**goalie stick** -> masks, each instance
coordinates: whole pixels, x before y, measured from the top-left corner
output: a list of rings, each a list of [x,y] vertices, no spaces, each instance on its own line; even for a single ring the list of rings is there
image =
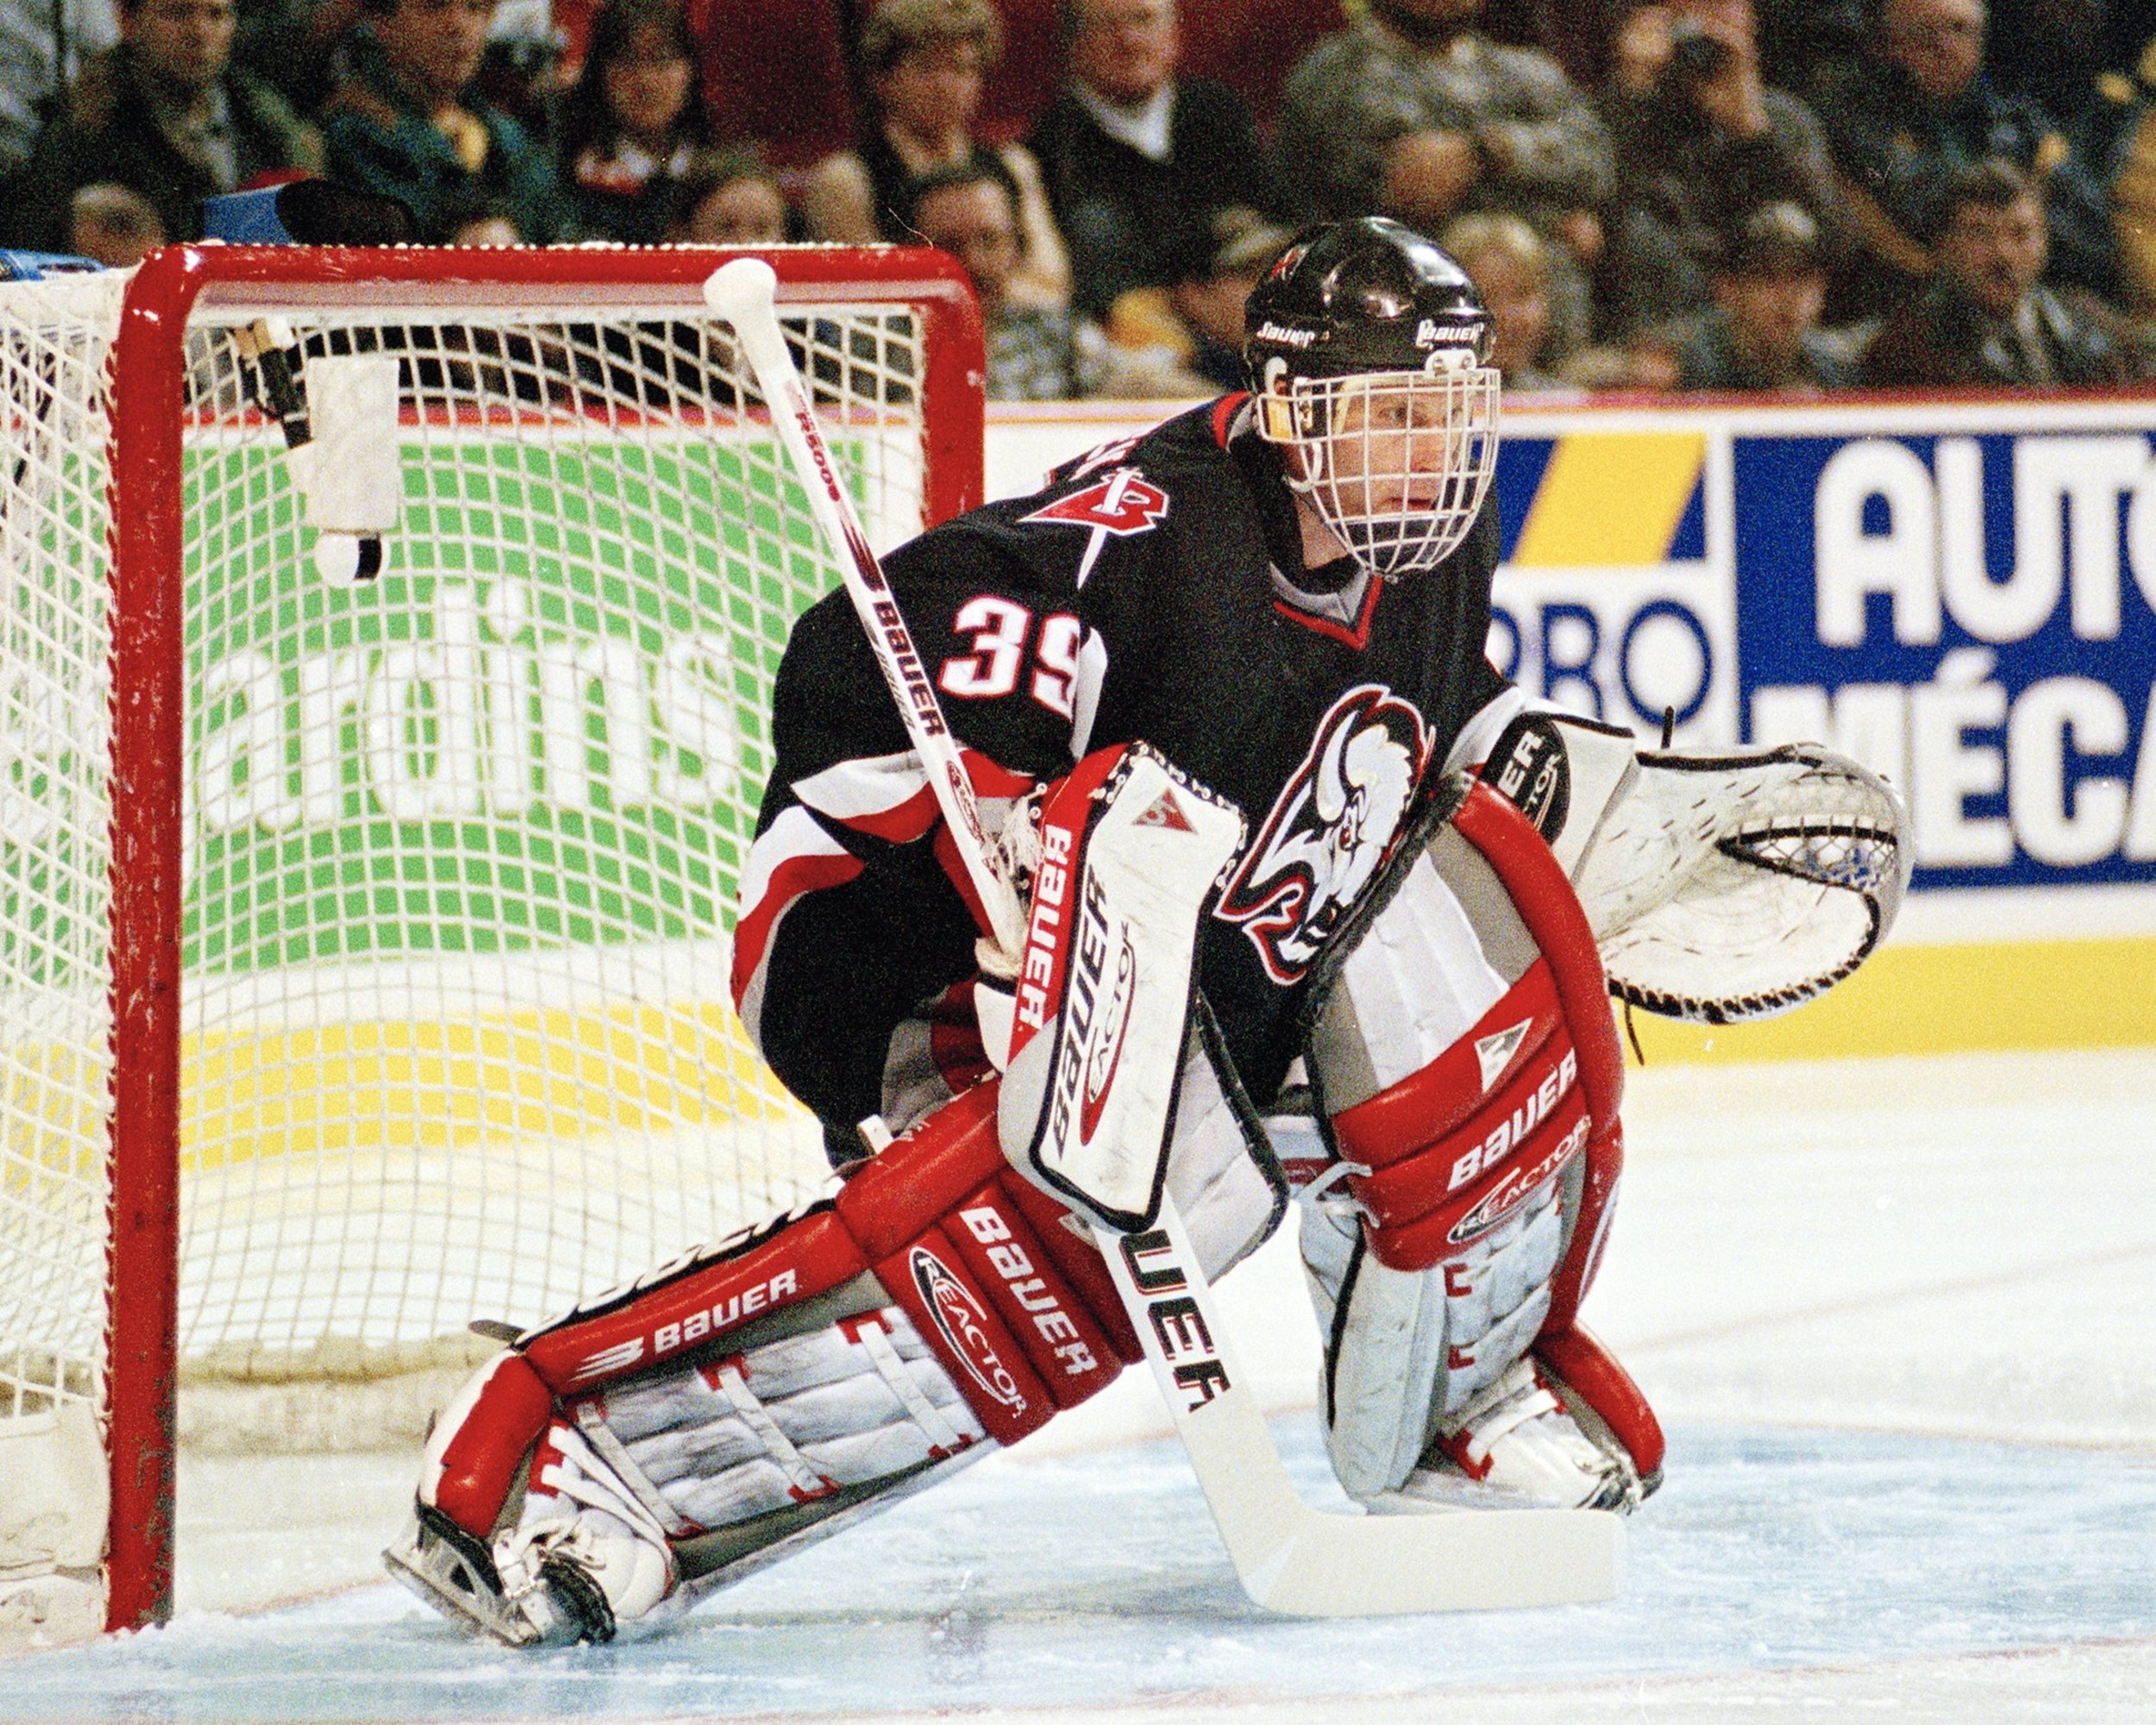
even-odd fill
[[[1514,1509],[1379,1517],[1320,1513],[1303,1502],[1287,1477],[1263,1414],[1227,1346],[1226,1331],[1172,1201],[1163,1190],[1155,1226],[1132,1234],[1094,1231],[1245,1593],[1262,1608],[1291,1616],[1357,1616],[1584,1603],[1614,1596],[1622,1532],[1614,1515],[1594,1510]],[[1025,925],[1016,895],[989,841],[934,690],[836,470],[806,388],[787,347],[775,308],[776,273],[761,260],[743,257],[723,266],[705,282],[705,304],[731,326],[820,524],[838,555],[843,579],[990,924],[1009,951],[1022,946]]]

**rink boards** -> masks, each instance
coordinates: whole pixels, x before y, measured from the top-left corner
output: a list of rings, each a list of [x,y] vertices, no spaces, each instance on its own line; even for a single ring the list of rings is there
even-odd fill
[[[1497,485],[1503,549],[1489,650],[1529,690],[1652,737],[1670,713],[1681,745],[1823,737],[1905,787],[1915,825],[1916,888],[1892,944],[1833,997],[1773,1023],[1714,1032],[1641,1019],[1650,1058],[1727,1059],[2156,1042],[2156,476],[2147,403],[2085,401],[1508,411]],[[539,687],[541,730],[591,737],[571,794],[504,811],[492,781],[525,768],[483,748],[438,751],[406,822],[361,787],[416,753],[365,746],[367,701],[352,691],[329,822],[309,820],[305,771],[281,778],[291,810],[233,771],[194,810],[200,862],[188,930],[214,967],[323,960],[329,925],[345,958],[424,960],[553,944],[672,942],[726,925],[763,770],[761,723],[784,624],[829,576],[808,547],[777,540],[739,474],[686,460],[680,473],[533,471],[480,438],[414,470],[405,530],[378,592],[324,606],[269,646],[286,712],[304,698],[310,652],[362,647],[377,681],[399,638],[420,647],[398,702],[459,713],[457,668],[481,685],[521,671]],[[1154,409],[1000,409],[987,454],[992,494],[1028,487],[1052,461],[1148,423]],[[240,605],[196,643],[209,750],[239,690]],[[718,989],[667,1004],[699,1021],[690,1063],[752,1067]],[[229,605],[250,583],[290,605],[280,568],[300,544],[275,532],[236,536],[261,549],[260,567],[220,571]],[[648,546],[609,516],[642,486],[682,500]],[[619,702],[610,636],[657,682]],[[525,633],[497,642],[503,596],[528,587]],[[686,740],[667,734],[685,690],[706,724]],[[731,626],[716,637],[687,621],[713,603]],[[574,712],[548,713],[548,693],[575,683]],[[646,761],[635,791],[613,782],[624,759]],[[593,1023],[570,1040],[606,1044],[620,1027]],[[222,886],[245,908],[214,915]]]
[[[761,721],[786,617],[815,595],[819,561],[798,544],[752,543],[724,523],[761,514],[736,474],[693,455],[667,476],[599,459],[599,473],[540,467],[480,436],[413,463],[408,513],[383,582],[362,595],[292,585],[306,543],[269,467],[225,487],[260,524],[226,536],[190,662],[209,782],[190,812],[189,957],[228,978],[298,978],[326,960],[405,971],[507,962],[529,943],[617,951],[717,937],[686,989],[640,990],[632,1025],[511,985],[509,1010],[442,1019],[429,1000],[311,1020],[192,1010],[186,1055],[197,1106],[232,1127],[228,1156],[342,1145],[420,1147],[622,1111],[762,1120],[791,1113],[749,1051],[724,996],[724,934],[763,769]],[[1915,819],[1917,887],[1894,943],[1833,996],[1771,1024],[1709,1032],[1639,1019],[1650,1059],[1819,1057],[1954,1049],[2156,1044],[2156,475],[2142,404],[2096,402],[1508,411],[1498,488],[1503,536],[1492,656],[1528,689],[1651,735],[1670,711],[1682,744],[1821,735],[1908,787]],[[532,682],[539,731],[590,741],[569,795],[499,798],[531,750],[454,747],[441,729],[505,675]],[[988,452],[991,492],[1024,488],[1056,460],[1149,423],[1153,410],[1000,410]],[[339,710],[339,742],[319,791],[285,730],[309,697],[310,668]],[[609,640],[634,644],[641,677],[694,688],[708,737],[674,737],[657,682],[617,700]],[[638,544],[616,509],[653,480],[683,500],[657,544]],[[284,771],[263,776],[243,762],[253,717]],[[434,750],[380,733],[427,712]],[[692,619],[717,609],[732,625],[715,637]],[[365,659],[348,692],[339,664]]]
[[[1531,692],[1654,738],[1671,714],[1679,746],[1823,739],[1890,778],[1909,798],[1916,858],[1915,890],[1891,944],[1843,989],[1794,1015],[1759,1025],[1710,1031],[1639,1019],[1649,1059],[1720,1060],[2156,1043],[2156,401],[2003,398],[1772,406],[1507,407],[1497,488],[1503,536],[1489,651],[1495,663]],[[1091,409],[997,409],[987,456],[991,494],[1027,490],[1053,461],[1140,429],[1155,416],[1105,404]]]

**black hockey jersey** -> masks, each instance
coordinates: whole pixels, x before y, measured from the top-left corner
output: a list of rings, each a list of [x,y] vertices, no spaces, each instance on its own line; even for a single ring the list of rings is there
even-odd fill
[[[886,559],[886,570],[994,830],[1000,800],[1062,775],[1093,749],[1141,738],[1245,812],[1248,842],[1200,938],[1200,979],[1246,1089],[1263,1106],[1292,1061],[1301,986],[1327,938],[1388,855],[1418,783],[1441,766],[1463,727],[1506,687],[1484,656],[1496,546],[1495,505],[1442,567],[1384,584],[1347,559],[1306,569],[1294,500],[1241,396],[1232,396],[1068,464],[1035,496],[987,505],[927,532]],[[745,1022],[778,1076],[846,1143],[854,1123],[874,1113],[910,1119],[937,1097],[907,1095],[909,1086],[961,1084],[983,1070],[969,1007],[977,927],[963,875],[847,596],[836,593],[803,615],[777,676],[773,726],[776,760],[743,884],[732,987]]]

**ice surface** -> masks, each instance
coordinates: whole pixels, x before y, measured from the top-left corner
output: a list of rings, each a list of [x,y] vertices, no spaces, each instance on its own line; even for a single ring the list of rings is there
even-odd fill
[[[0,1664],[0,1719],[374,1720],[661,1717],[1229,1721],[1816,1719],[2156,1721],[2156,1053],[2113,1053],[1636,1074],[1627,1116],[1633,1159],[1608,1266],[1587,1316],[1638,1374],[1673,1429],[1668,1486],[1632,1523],[1626,1590],[1611,1606],[1346,1625],[1269,1621],[1244,1604],[1141,1373],[1032,1442],[716,1599],[674,1634],[610,1648],[517,1656],[465,1641],[371,1569],[411,1474],[406,1458],[193,1463],[183,1472],[181,1615],[164,1632]],[[1313,1346],[1291,1254],[1275,1245],[1222,1289],[1290,1465],[1313,1501],[1332,1493],[1307,1403]]]
[[[1666,1490],[1633,1526],[1625,1596],[1609,1606],[1391,1622],[1301,1622],[1264,1618],[1244,1603],[1219,1552],[1180,1452],[1166,1440],[1037,1464],[1003,1458],[723,1596],[678,1631],[636,1644],[525,1657],[476,1647],[389,1586],[256,1618],[191,1613],[160,1634],[9,1667],[5,1712],[27,1721],[141,1716],[181,1721],[653,1716],[688,1712],[779,1717],[959,1708],[1003,1710],[1258,1697],[1319,1709],[1338,1695],[1438,1695],[1460,1687],[1771,1671],[2156,1636],[2156,1467],[2134,1458],[1903,1436],[1679,1427]],[[1326,1464],[1308,1419],[1278,1421],[1290,1465],[1313,1500],[1326,1496]]]

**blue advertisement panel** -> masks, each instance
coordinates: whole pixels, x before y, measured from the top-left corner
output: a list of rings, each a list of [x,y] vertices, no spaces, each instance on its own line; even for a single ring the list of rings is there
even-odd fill
[[[1747,407],[1507,405],[1495,492],[1503,531],[1489,653],[1526,690],[1654,739],[1667,721],[1679,746],[1821,740],[1890,777],[1911,805],[1920,888],[2156,884],[2156,401],[2045,400],[2032,397],[1908,405],[1833,401]],[[1095,421],[1038,443],[992,437],[989,460],[1011,474],[1006,492],[1030,486],[1048,462],[1144,422]]]
[[[1921,885],[2052,885],[2156,880],[2156,465],[2149,436],[2137,429],[1988,431],[1979,421],[1966,433],[1734,436],[1732,451],[1739,713],[1747,741],[1821,737],[1892,778],[1909,797]]]

